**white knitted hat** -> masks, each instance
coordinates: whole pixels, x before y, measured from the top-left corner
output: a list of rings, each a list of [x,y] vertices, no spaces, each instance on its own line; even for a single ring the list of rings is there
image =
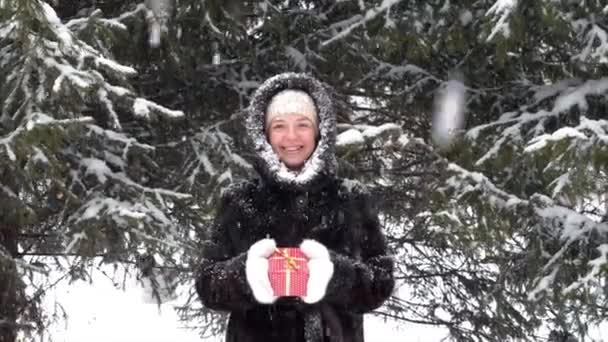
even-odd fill
[[[316,126],[318,122],[317,117],[317,110],[312,97],[302,90],[288,89],[280,92],[273,96],[266,110],[266,126],[277,116],[292,114],[300,114],[308,117]]]

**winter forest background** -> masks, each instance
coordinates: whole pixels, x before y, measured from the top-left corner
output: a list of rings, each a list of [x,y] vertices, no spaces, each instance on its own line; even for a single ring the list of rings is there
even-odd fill
[[[608,317],[608,3],[603,0],[351,0],[333,1],[277,0],[255,1],[225,0],[82,0],[76,1],[0,0],[0,341],[31,341],[45,335],[48,324],[79,312],[63,312],[59,303],[51,309],[41,303],[58,283],[90,279],[97,268],[117,267],[108,275],[118,286],[134,276],[162,302],[172,297],[174,288],[187,290],[177,311],[184,323],[206,335],[221,331],[225,317],[202,308],[192,289],[192,274],[200,257],[200,245],[222,189],[252,172],[242,120],[250,94],[266,78],[282,71],[307,71],[333,86],[340,104],[339,151],[342,175],[368,184],[376,199],[398,267],[396,276],[403,287],[375,314],[399,322],[414,322],[447,328],[453,341],[589,341],[589,331]],[[439,145],[430,134],[436,100],[451,81],[466,88],[463,129],[450,131],[454,143]]]

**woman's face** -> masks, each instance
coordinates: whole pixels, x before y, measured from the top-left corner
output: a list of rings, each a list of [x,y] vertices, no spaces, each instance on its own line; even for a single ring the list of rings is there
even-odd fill
[[[312,154],[316,146],[316,134],[317,130],[313,122],[306,116],[299,114],[291,114],[274,117],[268,126],[268,138],[273,150],[278,156],[281,161],[291,170],[300,170],[306,161]]]

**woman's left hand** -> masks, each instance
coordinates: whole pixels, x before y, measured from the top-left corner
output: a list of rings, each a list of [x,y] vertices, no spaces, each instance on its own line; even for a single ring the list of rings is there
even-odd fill
[[[318,302],[325,296],[327,286],[332,277],[334,270],[334,266],[330,258],[329,250],[322,244],[314,240],[304,240],[300,246],[301,251],[305,254],[308,259],[309,277],[307,285],[307,295],[301,298],[305,303],[312,304]]]

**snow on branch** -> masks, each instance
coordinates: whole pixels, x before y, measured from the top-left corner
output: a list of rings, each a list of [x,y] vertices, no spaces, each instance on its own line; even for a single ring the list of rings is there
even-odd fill
[[[32,6],[23,8],[17,7],[14,11],[30,11],[22,16],[15,12],[15,21],[5,30],[13,36],[24,34],[29,37],[19,49],[8,49],[3,58],[2,65],[14,65],[6,82],[13,90],[8,92],[8,96],[4,101],[5,112],[3,118],[8,117],[9,113],[17,104],[21,104],[13,115],[13,119],[25,117],[21,113],[28,113],[41,107],[50,94],[45,84],[51,84],[50,95],[60,98],[72,98],[76,101],[66,106],[66,113],[76,117],[82,112],[82,107],[89,105],[82,102],[91,100],[100,103],[108,114],[108,123],[113,129],[121,130],[121,125],[115,102],[135,101],[134,114],[149,118],[151,113],[173,118],[183,116],[182,112],[168,109],[153,102],[142,99],[134,99],[134,94],[128,89],[120,85],[110,83],[106,77],[124,81],[138,72],[134,68],[120,63],[104,55],[102,51],[92,47],[72,32],[70,28],[76,29],[85,22],[72,21],[67,24],[62,23],[53,8],[48,3],[35,1]],[[124,29],[124,25],[119,21],[125,18],[110,19],[104,22],[100,17],[101,13],[97,11],[85,20],[89,24],[99,22],[109,23],[108,28]],[[37,19],[37,31],[32,31],[29,24],[21,21],[24,16],[30,16]],[[31,79],[39,80],[36,92],[31,89],[32,85]],[[144,10],[145,6],[139,5],[131,14]],[[73,96],[74,91],[82,96]],[[21,124],[16,121],[15,126]]]
[[[494,4],[488,11],[486,15],[493,17],[495,23],[493,28],[491,32],[486,41],[490,41],[499,33],[506,37],[510,36],[510,31],[508,19],[511,15],[517,5],[517,0],[497,0]]]
[[[60,42],[60,46],[67,48],[73,47],[74,45],[71,32],[69,30],[66,26],[62,24],[56,13],[52,7],[48,4],[46,2],[42,2],[41,5],[42,13],[46,20],[51,30]]]
[[[364,75],[359,78],[358,83],[361,84],[368,80],[374,80],[379,79],[397,81],[402,81],[408,76],[416,76],[416,80],[411,80],[412,84],[403,91],[406,92],[413,88],[422,87],[425,83],[430,82],[441,83],[441,80],[433,75],[428,71],[414,64],[408,64],[398,65],[386,62],[373,55],[366,54],[363,57],[374,63],[375,67]]]
[[[542,144],[542,140],[538,140],[537,135],[544,133],[544,123],[547,119],[556,117],[576,106],[583,111],[589,108],[586,96],[601,95],[608,93],[608,77],[595,80],[588,80],[582,83],[576,80],[548,86],[535,88],[536,93],[533,97],[535,101],[531,105],[523,106],[521,112],[504,113],[499,119],[493,122],[472,128],[465,134],[468,139],[476,140],[482,131],[503,126],[508,126],[502,129],[499,137],[483,156],[477,160],[476,165],[481,165],[486,161],[497,156],[503,147],[512,142],[524,142],[525,129],[533,126],[532,137],[534,143]],[[542,109],[535,112],[527,111],[531,108],[536,106],[538,102],[555,95],[554,107],[549,111]],[[566,127],[555,137],[572,136],[583,136]],[[546,134],[543,139],[549,138]],[[532,150],[536,147],[528,147]]]
[[[188,199],[192,197],[191,195],[160,188],[150,188],[142,185],[132,180],[124,172],[114,172],[107,166],[106,161],[95,158],[84,158],[81,160],[81,164],[85,169],[87,174],[91,174],[95,175],[99,182],[103,184],[109,179],[111,179],[126,186],[136,189],[141,192],[145,193],[156,194],[172,197],[178,199]]]
[[[84,223],[84,227],[90,224],[90,221],[94,221],[108,217],[116,224],[116,227],[129,227],[129,229],[124,231],[124,235],[136,235],[146,240],[152,241],[171,248],[183,249],[188,247],[186,243],[177,241],[178,235],[175,231],[175,223],[165,214],[170,211],[161,201],[157,203],[149,199],[134,202],[126,200],[118,200],[113,198],[101,197],[95,196],[82,205],[78,211],[69,217],[69,221],[76,223]],[[70,241],[65,248],[65,253],[69,253],[76,249],[79,243],[85,240],[99,238],[95,236],[88,236],[86,229],[73,234]],[[159,203],[163,207],[158,207]]]
[[[77,69],[69,62],[64,58],[75,59],[81,61],[87,58],[92,58],[96,66],[108,69],[124,77],[136,74],[135,69],[118,63],[102,56],[90,46],[86,46],[84,43],[80,42],[83,48],[77,48],[77,53],[66,54],[63,59],[56,56],[49,56],[46,50],[37,50],[40,59],[51,69],[56,69],[60,75],[56,78],[52,89],[56,94],[60,91],[63,80],[66,79],[70,80],[72,85],[77,86],[80,90],[85,91],[93,88],[94,85],[101,85],[107,88],[115,87],[105,82],[104,78],[101,74],[84,69]]]
[[[575,106],[584,111],[588,108],[586,97],[592,95],[600,95],[608,93],[608,77],[595,80],[588,80],[577,87],[569,89],[556,98],[552,112],[556,114],[563,112]]]
[[[127,27],[122,21],[133,17],[141,13],[145,13],[147,9],[143,2],[136,5],[134,9],[123,13],[119,17],[109,19],[101,17],[102,13],[103,12],[99,9],[94,10],[87,18],[77,18],[69,20],[65,25],[71,30],[76,31],[80,30],[92,23],[99,24],[111,28],[126,31]]]
[[[608,120],[595,120],[589,119],[583,116],[579,125],[575,127],[563,127],[550,134],[543,134],[532,139],[528,144],[524,151],[530,153],[544,148],[551,143],[558,142],[565,139],[581,140],[585,142],[587,146],[599,146],[596,144],[608,144]],[[585,132],[586,132],[592,136],[588,136]],[[575,146],[573,143],[571,147]]]
[[[359,130],[352,128],[338,135],[337,139],[336,144],[338,148],[347,148],[350,146],[362,146],[365,142],[363,135]]]
[[[233,179],[233,171],[238,170],[251,170],[253,166],[233,150],[233,138],[221,130],[221,123],[217,123],[209,127],[204,128],[186,143],[192,152],[191,157],[188,158],[183,168],[183,173],[189,187],[193,187],[201,175],[209,176],[212,180],[213,185],[218,184],[222,184]],[[209,200],[214,195],[210,193]],[[210,155],[209,151],[214,151]]]
[[[46,3],[42,3],[41,8],[48,27],[58,41],[58,47],[66,57],[71,57],[81,61],[87,58],[91,58],[95,61],[95,65],[107,67],[120,74],[131,75],[137,73],[133,68],[121,65],[116,62],[103,57],[102,54],[84,42],[75,37],[69,29],[68,25],[63,24],[52,7]],[[56,66],[63,64],[63,68],[73,72],[63,63],[56,63]],[[55,56],[46,58],[57,58]]]
[[[177,110],[171,110],[165,107],[150,101],[143,98],[136,98],[133,103],[132,109],[134,114],[140,117],[147,119],[151,119],[154,113],[170,119],[180,118],[184,116],[184,112]]]
[[[131,67],[119,64],[117,62],[102,56],[99,56],[95,58],[95,64],[100,67],[106,67],[111,69],[114,71],[127,76],[135,75],[137,73],[136,70]]]
[[[469,171],[451,162],[446,169],[454,173],[446,182],[447,187],[456,191],[455,197],[459,198],[468,193],[475,192],[475,197],[484,196],[484,202],[501,209],[505,209],[517,216],[533,214],[530,218],[533,222],[537,222],[537,229],[549,229],[547,233],[563,242],[558,251],[550,255],[542,267],[540,275],[534,279],[534,288],[530,290],[528,296],[530,300],[538,299],[540,294],[555,285],[555,276],[560,268],[560,261],[565,258],[565,254],[574,243],[585,240],[591,232],[596,232],[605,237],[608,236],[608,222],[598,222],[575,210],[559,204],[547,196],[538,193],[525,200],[499,189],[494,183],[481,173]],[[588,262],[585,276],[576,281],[566,285],[565,291],[570,291],[586,284],[593,280],[597,280],[598,275],[606,261],[606,248],[603,243],[598,248],[602,254],[598,257]]]
[[[96,84],[98,80],[95,79],[94,75],[84,70],[78,70],[69,64],[56,62],[58,61],[53,58],[43,57],[44,64],[50,68],[54,68],[59,72],[59,76],[55,80],[52,88],[53,92],[57,93],[61,90],[61,86],[64,79],[69,79],[71,85],[79,88],[80,90],[85,91],[92,88],[94,84]]]
[[[599,194],[605,192],[605,182],[597,177],[598,165],[597,160],[601,160],[601,156],[606,154],[608,143],[608,120],[594,120],[581,116],[580,124],[575,127],[564,127],[559,129],[551,134],[544,134],[532,139],[524,149],[524,153],[534,155],[549,152],[551,163],[544,169],[562,173],[547,186],[553,187],[552,198],[559,199],[565,203],[578,202],[580,191]],[[581,179],[589,179],[589,181],[581,183]]]
[[[377,17],[378,15],[387,10],[394,5],[402,1],[403,0],[383,0],[381,5],[377,7],[367,10],[363,16],[357,15],[355,20],[349,19],[352,23],[347,27],[335,35],[331,38],[322,42],[320,46],[324,47],[334,42],[347,36],[355,29],[365,24],[369,21]]]
[[[164,223],[168,223],[169,221],[162,212],[159,216],[155,207],[151,211],[146,205],[150,202],[144,201],[137,203],[133,203],[125,201],[121,201],[111,198],[93,198],[93,199],[84,204],[82,214],[77,218],[77,222],[108,215],[140,220],[144,218],[149,214],[153,214],[150,216],[159,218]]]
[[[142,3],[137,4],[135,8],[131,11],[128,11],[123,13],[118,17],[110,20],[115,20],[120,21],[133,17],[137,15],[141,12],[145,12],[147,10],[145,5],[142,1]]]
[[[579,288],[584,286],[588,286],[592,283],[597,282],[597,279],[602,271],[608,264],[608,244],[604,243],[597,247],[600,255],[596,258],[592,260],[588,263],[591,267],[591,269],[586,275],[581,277],[575,282],[562,291],[567,294]]]
[[[7,21],[9,22],[2,23],[0,26],[0,37],[4,39],[4,38],[9,37],[12,32],[16,29],[17,29],[18,23],[14,21]]]
[[[244,158],[239,155],[235,153],[231,153],[233,154],[230,154],[230,159],[232,163],[244,169],[253,169],[253,165],[245,160]]]
[[[0,145],[4,145],[10,160],[14,162],[16,160],[16,156],[11,145],[16,145],[16,140],[36,128],[48,126],[60,126],[65,127],[73,125],[80,125],[94,122],[91,117],[84,117],[72,119],[65,119],[57,120],[43,113],[33,113],[25,122],[12,132],[6,136],[0,139]]]
[[[90,132],[100,136],[109,141],[117,142],[122,144],[125,149],[122,157],[126,157],[127,149],[134,146],[146,151],[150,151],[150,152],[155,150],[154,146],[143,143],[138,142],[135,138],[131,138],[122,133],[117,132],[112,130],[108,130],[96,125],[91,124],[86,126],[90,131]]]
[[[387,123],[379,126],[361,125],[342,125],[341,127],[346,130],[337,136],[336,146],[339,152],[343,152],[351,149],[360,150],[362,149],[367,145],[379,140],[397,140],[403,133],[401,128],[399,125],[392,123]]]
[[[83,18],[78,18],[72,19],[65,24],[67,28],[73,31],[81,30],[93,23],[124,31],[127,31],[127,26],[122,23],[118,20],[114,19],[106,19],[101,17],[102,13],[101,9],[96,9],[91,13],[89,17]]]
[[[64,251],[64,255],[69,255],[74,250],[78,243],[82,240],[86,240],[87,236],[85,232],[81,232],[77,233],[72,236],[72,240],[69,242]]]
[[[438,79],[431,75],[425,70],[417,66],[412,64],[402,65],[394,65],[389,63],[378,61],[379,62],[374,71],[377,75],[382,72],[384,78],[391,79],[397,79],[409,74],[418,75],[416,74],[429,76],[429,78],[433,80],[438,81]]]
[[[591,20],[587,19],[579,19],[572,22],[572,25],[574,29],[582,39],[584,46],[580,53],[571,57],[575,60],[578,60],[582,62],[591,61],[596,61],[604,64],[608,63],[608,32],[601,26],[595,23],[596,18],[592,18]]]
[[[498,188],[493,182],[480,172],[471,172],[461,167],[454,163],[449,163],[447,169],[449,171],[455,172],[455,175],[446,180],[446,184],[457,190],[458,188],[459,197],[473,191],[480,191],[486,194],[490,197],[489,203],[501,209],[512,209],[518,205],[529,205],[528,201],[506,192]]]
[[[564,206],[558,205],[551,199],[543,195],[537,194],[531,197],[531,201],[536,205],[535,212],[545,226],[549,226],[556,231],[552,232],[558,236],[564,242],[559,251],[553,254],[543,267],[544,273],[550,272],[546,275],[537,277],[534,281],[535,285],[534,289],[529,292],[528,298],[531,300],[537,299],[540,293],[547,291],[554,281],[556,272],[559,268],[558,260],[562,259],[571,246],[576,242],[584,239],[593,231],[604,237],[608,236],[608,223],[604,222],[597,222],[584,215]],[[602,253],[599,257],[588,262],[590,269],[586,273],[586,275],[568,285],[562,292],[566,293],[588,284],[593,280],[597,281],[597,276],[599,275],[601,267],[605,267],[606,263],[600,266],[600,263],[606,261],[606,244],[601,244],[597,249]]]

